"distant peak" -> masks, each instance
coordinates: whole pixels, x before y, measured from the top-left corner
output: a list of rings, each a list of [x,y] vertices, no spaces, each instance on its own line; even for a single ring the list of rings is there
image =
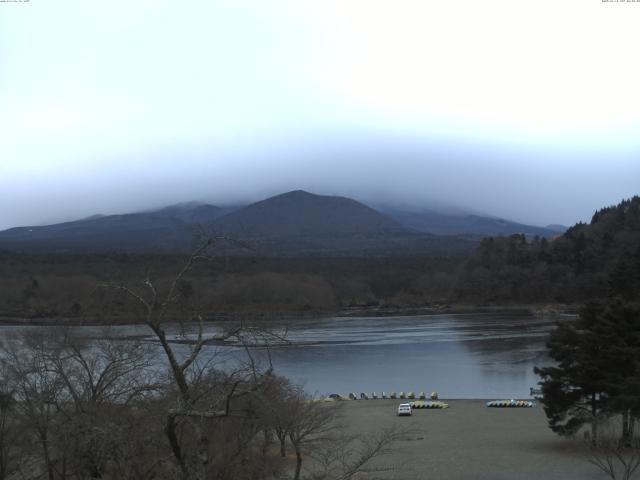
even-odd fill
[[[317,196],[319,195],[315,194],[302,190],[295,190],[288,192],[276,196],[279,196],[283,197],[288,196],[293,197],[295,196],[299,197],[306,196]]]
[[[353,200],[346,197],[339,196],[335,195],[328,195],[309,192],[304,190],[300,189],[278,194],[266,199],[266,200],[275,199],[295,199],[299,200],[304,199],[324,200],[331,199],[336,199],[345,200],[343,199]]]
[[[317,201],[325,199],[334,198],[330,196],[322,195],[313,193],[303,190],[293,190],[285,193],[277,194],[266,199],[261,202],[280,201],[306,202],[313,201]]]

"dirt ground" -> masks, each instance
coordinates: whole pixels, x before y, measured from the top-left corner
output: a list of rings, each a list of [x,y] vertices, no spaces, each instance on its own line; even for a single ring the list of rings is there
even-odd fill
[[[407,400],[359,400],[344,402],[344,425],[347,432],[365,434],[393,425],[409,425],[414,430],[395,445],[391,453],[376,462],[386,470],[369,474],[367,478],[395,480],[447,479],[458,480],[592,480],[608,478],[588,462],[581,452],[581,442],[560,438],[548,428],[543,410],[540,405],[533,408],[487,408],[484,400],[445,400],[451,408],[443,410],[414,410],[412,417],[398,417],[396,413],[398,404]]]

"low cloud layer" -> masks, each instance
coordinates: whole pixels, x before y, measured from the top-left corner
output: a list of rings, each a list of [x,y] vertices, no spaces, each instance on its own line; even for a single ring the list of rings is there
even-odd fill
[[[638,193],[640,182],[640,89],[640,65],[633,61],[640,36],[635,16],[623,5],[575,0],[560,2],[459,1],[455,3],[417,0],[301,2],[297,0],[195,1],[186,6],[172,0],[94,2],[64,0],[53,2],[7,3],[0,11],[0,132],[0,228],[75,219],[97,213],[122,213],[195,199],[220,204],[252,201],[293,189],[350,196],[372,203],[394,203],[420,207],[452,205],[535,224],[587,221],[595,209]]]
[[[539,225],[554,223],[572,224],[578,221],[588,221],[594,210],[637,193],[640,165],[633,156],[619,156],[614,164],[602,160],[606,153],[586,154],[566,154],[560,159],[557,152],[542,149],[506,147],[439,140],[426,141],[402,137],[388,137],[372,134],[354,134],[337,136],[319,135],[315,138],[285,139],[266,150],[259,144],[240,149],[193,152],[162,152],[101,165],[89,164],[52,172],[33,172],[28,183],[7,183],[0,194],[0,203],[6,207],[1,218],[2,227],[47,223],[84,217],[96,213],[122,213],[157,207],[184,201],[196,200],[219,204],[245,203],[294,189],[303,189],[318,193],[350,196],[369,203],[402,205],[413,208],[444,208],[453,206]]]

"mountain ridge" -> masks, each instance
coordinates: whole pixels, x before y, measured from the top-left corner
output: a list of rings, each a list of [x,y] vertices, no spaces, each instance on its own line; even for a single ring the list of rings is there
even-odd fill
[[[355,200],[345,197],[312,194],[302,190],[294,190],[259,201],[221,217],[213,224],[216,229],[226,233],[247,233],[258,236],[282,236],[306,234],[313,235],[323,235],[328,231],[335,234],[376,233],[387,231],[400,232],[404,230],[399,223],[368,206]]]
[[[295,254],[375,254],[422,251],[432,249],[438,252],[448,251],[445,239],[450,237],[460,251],[468,251],[479,242],[480,236],[497,233],[471,228],[474,219],[484,225],[501,221],[482,217],[469,215],[464,217],[441,214],[438,218],[442,225],[448,218],[449,228],[425,228],[424,223],[435,217],[424,216],[420,218],[401,212],[380,211],[348,197],[312,194],[303,190],[294,190],[241,207],[220,207],[200,202],[187,202],[142,212],[114,215],[94,215],[85,219],[44,226],[17,227],[0,232],[0,248],[23,250],[84,251],[116,250],[169,252],[190,250],[198,226],[209,227],[213,233],[254,241],[260,253]],[[517,228],[526,226],[513,222],[503,221],[501,234],[521,233],[549,235],[557,233],[532,226],[527,232]],[[227,252],[237,252],[232,247]]]
[[[504,235],[510,235],[516,233],[522,233],[528,236],[551,236],[561,233],[565,230],[553,228],[554,226],[543,227],[524,224],[497,217],[472,213],[464,213],[448,214],[429,209],[413,210],[401,210],[391,207],[381,207],[382,212],[392,217],[402,225],[422,232],[437,235],[453,235],[462,233],[485,236]]]

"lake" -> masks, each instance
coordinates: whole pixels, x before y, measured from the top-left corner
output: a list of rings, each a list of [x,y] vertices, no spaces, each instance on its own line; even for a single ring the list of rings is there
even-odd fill
[[[287,329],[288,345],[270,348],[269,353],[276,372],[304,385],[310,393],[326,394],[333,393],[412,391],[416,393],[437,391],[442,398],[529,398],[529,389],[536,386],[538,380],[532,367],[550,364],[545,348],[546,338],[556,322],[569,316],[544,317],[512,312],[497,313],[442,314],[430,315],[374,317],[345,317],[279,322],[271,326],[278,330]],[[215,354],[221,361],[232,362],[239,352],[237,346],[206,346],[202,354],[209,357]],[[111,333],[120,336],[139,336],[149,341],[153,339],[145,325],[115,327]],[[96,327],[76,327],[84,335],[100,335],[103,329]],[[221,331],[216,324],[206,324],[208,334]],[[265,361],[268,353],[262,349],[255,355]],[[24,328],[3,326],[0,331]],[[171,333],[178,335],[174,327]]]
[[[278,372],[304,384],[310,392],[328,393],[412,391],[429,393],[436,390],[442,398],[516,398],[529,397],[529,389],[536,386],[538,380],[532,367],[550,364],[545,347],[547,336],[559,319],[512,313],[475,313],[419,316],[384,317],[334,318],[322,321],[300,322],[290,327],[288,338],[305,346],[274,349],[272,354],[273,364]]]

